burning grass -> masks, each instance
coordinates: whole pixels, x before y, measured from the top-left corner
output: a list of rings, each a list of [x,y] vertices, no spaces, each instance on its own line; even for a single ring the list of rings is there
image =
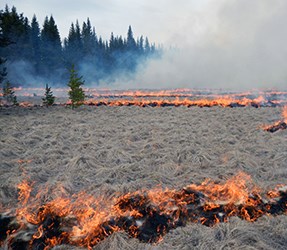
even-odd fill
[[[257,98],[253,99],[244,98],[240,99],[234,99],[228,96],[219,97],[212,99],[198,99],[194,100],[188,99],[181,99],[177,98],[172,100],[166,99],[153,100],[149,100],[141,99],[143,100],[135,99],[131,100],[131,99],[106,100],[87,100],[84,104],[92,106],[128,106],[151,107],[167,107],[171,106],[178,107],[180,106],[191,107],[195,106],[200,107],[212,107],[216,106],[225,107],[232,107],[230,108],[239,107],[243,107],[250,106],[258,108],[259,107],[276,107],[285,101],[274,101],[266,100],[261,96]]]
[[[223,183],[216,183],[211,180],[206,180],[201,185],[192,184],[180,190],[159,189],[144,190],[126,194],[107,200],[103,197],[94,197],[83,192],[68,198],[64,192],[60,196],[51,201],[43,202],[42,198],[47,196],[47,190],[38,190],[35,196],[31,196],[32,187],[26,179],[18,185],[19,193],[19,204],[14,215],[9,211],[4,211],[6,215],[0,215],[1,233],[0,237],[2,244],[11,249],[48,249],[61,244],[68,244],[86,247],[90,249],[109,236],[118,231],[124,231],[132,237],[137,238],[141,241],[151,243],[160,241],[170,230],[180,226],[184,226],[188,223],[200,223],[206,226],[212,226],[220,222],[228,222],[229,217],[236,216],[244,220],[253,222],[264,215],[274,215],[287,214],[287,186],[278,188],[262,195],[258,188],[253,185],[249,176],[243,173],[239,174]]]
[[[282,130],[287,129],[287,106],[285,106],[282,111],[282,117],[283,117],[282,121],[275,122],[274,124],[270,125],[264,125],[263,128],[266,132],[267,131],[273,133],[279,130]]]
[[[286,105],[287,92],[269,91],[264,92],[260,91],[255,95],[249,92],[240,93],[224,92],[205,90],[180,89],[155,91],[147,90],[124,91],[116,90],[101,90],[86,88],[85,92],[88,98],[83,104],[93,106],[128,106],[151,107],[177,107],[181,106],[190,107],[212,107],[216,106],[233,108],[251,106],[256,108],[261,107],[274,107]],[[41,105],[38,101],[35,101],[38,96],[43,96],[44,92],[44,89],[38,88],[20,88],[22,87],[13,89],[21,97],[25,97],[32,100],[20,102],[20,107],[30,107],[35,106],[35,102]],[[54,91],[56,96],[60,97],[62,101],[67,98],[67,93],[68,89],[55,88]],[[62,105],[71,105],[71,100],[62,102]],[[4,100],[0,102],[0,106],[7,106]]]
[[[157,109],[143,109],[136,107],[82,107],[76,111],[56,106],[49,109],[34,108],[30,109],[17,108],[0,110],[1,124],[6,124],[1,129],[0,151],[1,161],[0,175],[1,235],[2,247],[10,245],[14,249],[36,248],[40,249],[49,248],[56,245],[55,249],[78,249],[82,246],[97,249],[183,249],[187,246],[197,249],[224,248],[242,248],[285,249],[287,217],[284,211],[286,204],[286,158],[286,132],[270,134],[258,129],[259,124],[268,119],[276,119],[280,114],[281,109],[275,108],[255,109],[251,107],[236,109],[184,107]],[[240,170],[249,173],[233,177]],[[19,183],[19,195],[14,191]],[[23,171],[30,178],[22,178]]]
[[[89,99],[83,102],[84,105],[100,107],[98,106],[107,106],[111,107],[116,106],[126,106],[149,107],[178,107],[182,106],[187,107],[217,107],[215,106],[234,108],[251,106],[256,108],[263,107],[275,107],[285,105],[287,101],[281,100],[275,100],[271,101],[261,96],[257,98],[251,99],[245,97],[241,99],[235,99],[229,96],[225,96],[221,97],[201,99],[186,99],[175,98],[163,99],[141,99],[137,98],[129,99]],[[26,102],[20,102],[20,107],[30,107],[37,106],[30,102],[24,101]],[[72,102],[68,101],[63,105],[70,106]]]

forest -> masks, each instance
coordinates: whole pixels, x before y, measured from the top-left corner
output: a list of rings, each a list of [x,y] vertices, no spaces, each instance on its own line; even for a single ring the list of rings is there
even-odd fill
[[[39,23],[35,14],[31,21],[21,13],[19,14],[14,6],[11,9],[6,5],[4,10],[0,10],[0,72],[2,78],[6,78],[16,86],[25,86],[41,84],[45,81],[57,85],[61,85],[66,84],[69,74],[69,70],[73,65],[85,79],[87,84],[97,84],[101,81],[111,83],[120,75],[132,76],[140,65],[150,58],[160,57],[162,51],[161,47],[149,42],[148,38],[142,36],[135,38],[131,26],[128,26],[127,37],[117,36],[111,31],[110,40],[105,40],[98,36],[89,18],[80,25],[78,21],[71,23],[68,36],[62,40],[56,22],[53,16],[46,17],[42,26]]]

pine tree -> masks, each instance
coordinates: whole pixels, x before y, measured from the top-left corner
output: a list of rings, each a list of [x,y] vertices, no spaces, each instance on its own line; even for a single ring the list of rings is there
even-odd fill
[[[87,22],[83,22],[82,31],[82,36],[83,52],[84,56],[91,56],[93,53],[93,46],[95,46],[95,38],[93,34],[92,27],[89,19],[88,17]]]
[[[142,35],[138,40],[137,45],[138,50],[140,53],[141,54],[145,53],[144,52],[144,39]]]
[[[71,64],[77,65],[77,64],[83,57],[83,44],[81,32],[80,27],[78,21],[76,21],[76,25],[75,26],[72,22],[69,32],[67,40],[66,38],[64,44],[64,49],[67,65],[73,65]]]
[[[28,19],[23,16],[23,14],[18,14],[16,8],[13,6],[11,10],[9,8],[7,4],[4,12],[0,11],[1,12],[0,17],[0,21],[1,31],[3,38],[11,42],[11,46],[6,47],[5,49],[0,49],[0,55],[8,59],[8,56],[10,61],[24,59],[25,61],[31,52],[29,49],[29,38],[30,28],[29,24]]]
[[[6,59],[2,57],[0,57],[0,88],[3,81],[4,81],[7,75],[7,70],[5,66]],[[6,42],[5,41],[3,37],[2,39],[2,34],[0,29],[0,48],[6,46]]]
[[[0,12],[0,52],[2,52],[2,48],[6,47],[12,43],[5,37],[4,37],[2,25],[1,25],[2,23],[3,15],[1,11]],[[5,66],[6,59],[0,56],[0,88],[7,75],[7,68]]]
[[[40,33],[40,27],[35,14],[32,19],[31,25],[30,40],[30,44],[32,52],[31,56],[31,60],[33,64],[36,69],[36,73],[37,72],[40,66],[41,62],[41,52],[40,48],[41,44]]]
[[[72,67],[70,71],[70,79],[68,85],[68,87],[70,87],[68,94],[71,101],[72,108],[78,107],[79,106],[83,104],[85,98],[85,94],[84,91],[81,86],[85,83],[84,82],[82,79],[82,76],[78,77],[78,75],[74,67],[74,65],[72,65]]]
[[[151,47],[150,49],[150,44],[148,39],[146,36],[145,42],[145,46],[144,47],[146,54],[150,53]]]
[[[65,38],[64,43],[64,49],[65,59],[68,65],[74,64],[78,60],[76,51],[77,51],[76,37],[76,33],[74,23],[71,23],[71,26],[69,31],[68,38]]]
[[[130,51],[134,51],[136,48],[136,42],[133,36],[133,32],[131,26],[129,26],[127,36],[127,47]]]
[[[6,63],[6,59],[0,57],[0,87],[2,83],[5,79],[7,75],[7,70],[5,66],[4,65],[5,61]]]
[[[54,19],[51,15],[50,18],[46,17],[44,23],[43,28],[41,31],[41,36],[40,34],[41,42],[41,49],[42,59],[41,57],[42,63],[42,73],[47,76],[55,78],[55,75],[62,66],[62,50],[61,41],[58,29]]]
[[[7,81],[5,85],[4,83],[3,90],[3,96],[7,103],[8,104],[18,105],[17,98],[13,89],[9,81]]]
[[[54,103],[55,98],[52,91],[51,92],[51,87],[48,86],[48,84],[46,84],[45,93],[45,95],[43,99],[42,97],[43,105],[50,106],[52,106]]]

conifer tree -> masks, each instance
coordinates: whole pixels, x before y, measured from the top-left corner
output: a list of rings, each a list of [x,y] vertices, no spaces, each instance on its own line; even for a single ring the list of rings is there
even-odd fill
[[[95,38],[95,35],[93,33],[91,24],[89,19],[88,17],[87,22],[83,22],[82,31],[82,36],[83,52],[84,56],[91,56],[93,53],[93,46],[97,45],[95,43],[96,36]]]
[[[13,5],[11,12],[7,4],[4,12],[0,10],[0,20],[1,32],[4,39],[11,41],[11,45],[0,51],[2,56],[10,60],[17,60],[26,58],[30,54],[29,47],[29,35],[30,29],[28,19],[23,16],[23,14],[18,14],[16,9]]]
[[[33,64],[37,72],[40,66],[41,62],[41,52],[40,48],[41,44],[40,33],[40,27],[35,14],[32,19],[31,25],[30,40],[30,46],[32,51],[31,56],[31,61]]]
[[[8,104],[18,105],[17,98],[13,89],[9,81],[8,81],[4,84],[3,89],[3,96],[7,103]]]
[[[41,31],[41,36],[40,34],[41,42],[41,53],[42,57],[41,59],[43,63],[42,68],[42,74],[46,75],[47,77],[51,76],[55,77],[55,74],[60,67],[61,69],[62,63],[62,52],[61,41],[58,29],[54,19],[51,15],[50,18],[46,17],[44,23],[43,28]]]
[[[131,51],[135,50],[136,48],[136,42],[133,36],[133,32],[131,26],[129,26],[127,36],[127,48]]]
[[[83,104],[85,98],[85,94],[83,88],[81,87],[84,83],[83,79],[82,81],[82,76],[78,77],[78,75],[74,67],[74,65],[72,65],[72,67],[70,71],[70,77],[68,85],[68,87],[70,87],[68,94],[71,101],[72,108],[78,107],[79,106]]]
[[[150,49],[150,44],[148,39],[146,36],[145,42],[145,46],[144,47],[145,51],[147,54],[150,53],[151,47]]]
[[[0,56],[0,88],[7,75],[7,68],[5,66],[6,59]],[[6,38],[3,36],[3,32],[1,24],[0,26],[0,51],[1,53],[1,48],[3,48],[9,45],[10,43],[10,41]],[[0,14],[0,25],[2,20],[1,15],[1,11]]]
[[[3,81],[4,81],[7,75],[7,70],[5,66],[3,65],[6,61],[6,60],[0,57],[0,88]]]
[[[74,23],[71,23],[71,26],[69,31],[68,38],[65,38],[64,43],[65,46],[64,47],[65,58],[66,60],[69,65],[73,64],[78,60],[76,51],[77,51],[76,37],[76,33]]]
[[[50,106],[52,106],[54,103],[55,98],[52,91],[51,92],[51,87],[48,86],[48,84],[46,84],[45,93],[45,95],[43,99],[42,97],[43,105]]]

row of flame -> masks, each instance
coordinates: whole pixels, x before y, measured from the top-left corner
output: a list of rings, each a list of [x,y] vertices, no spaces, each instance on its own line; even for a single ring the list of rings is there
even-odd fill
[[[202,96],[207,95],[211,97],[217,98],[220,94],[215,94],[216,92],[220,93],[224,91],[220,90],[198,89],[177,89],[155,90],[113,90],[109,89],[89,88],[84,88],[85,92],[94,97],[135,97],[133,98],[142,97],[191,97]],[[273,95],[282,96],[287,96],[287,91],[278,91],[274,90],[264,91],[253,90],[255,91],[239,92],[229,92],[227,96],[234,98],[238,97],[251,96],[255,93],[259,96],[275,96]],[[14,87],[13,89],[18,95],[23,96],[32,97],[39,94],[40,95],[45,93],[45,88],[33,87],[35,88],[23,87]],[[63,97],[67,96],[69,88],[53,88],[53,92],[57,93],[58,97]]]
[[[268,192],[265,197],[261,197],[259,188],[252,183],[250,176],[244,173],[240,173],[221,184],[216,183],[209,179],[199,185],[191,184],[180,191],[168,189],[154,188],[156,189],[137,191],[109,199],[103,196],[95,197],[83,192],[69,196],[63,187],[58,187],[60,191],[56,198],[44,203],[43,202],[50,194],[49,188],[42,188],[36,195],[32,197],[33,185],[26,179],[18,185],[19,193],[19,203],[16,210],[16,220],[18,226],[13,229],[7,230],[7,236],[6,245],[13,242],[21,230],[27,230],[31,224],[37,226],[28,244],[28,248],[38,240],[42,240],[44,245],[43,249],[49,249],[57,245],[64,243],[90,248],[113,233],[125,229],[131,236],[139,238],[139,229],[147,216],[152,217],[156,211],[158,216],[166,219],[164,228],[161,224],[157,225],[155,241],[160,241],[163,235],[168,231],[167,227],[174,228],[183,217],[189,216],[191,221],[197,221],[206,225],[208,220],[212,220],[211,226],[221,221],[226,221],[228,217],[239,215],[243,219],[250,221],[255,221],[264,214],[268,215],[273,202],[279,199],[282,192],[286,192],[286,186],[279,185],[273,190]],[[47,231],[55,229],[57,223],[56,218],[61,220],[62,227],[68,226],[72,228],[61,230],[56,236],[46,237]],[[201,203],[202,213],[201,217],[195,218],[196,203]],[[283,213],[287,214],[287,204],[285,199],[282,205]],[[129,218],[134,218],[134,223],[127,225]],[[221,212],[214,215],[219,207]],[[193,206],[190,214],[188,206]],[[52,222],[46,224],[49,217]],[[147,210],[147,204],[152,208]],[[125,218],[125,222],[119,222]]]

